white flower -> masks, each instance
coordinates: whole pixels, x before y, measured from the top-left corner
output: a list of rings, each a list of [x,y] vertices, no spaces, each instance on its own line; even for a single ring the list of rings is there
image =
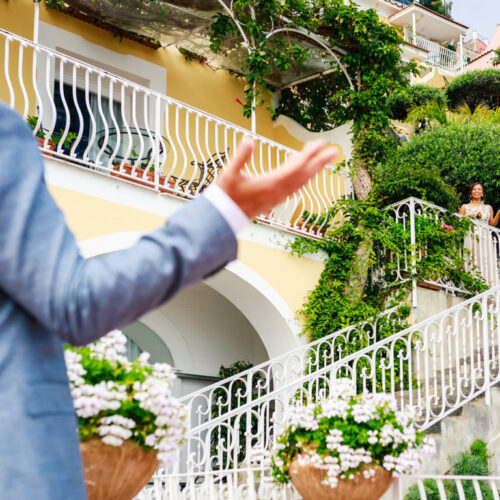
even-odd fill
[[[135,421],[120,414],[123,404],[126,400],[128,405],[135,405],[149,412],[147,424],[149,434],[145,437],[144,444],[158,451],[158,458],[164,466],[177,459],[178,449],[186,434],[185,420],[187,415],[186,408],[170,394],[176,374],[168,364],[158,362],[151,367],[145,366],[149,358],[149,353],[142,353],[138,359],[140,363],[130,363],[125,356],[127,338],[119,330],[114,330],[96,342],[86,347],[84,359],[77,351],[66,349],[65,356],[72,397],[77,416],[85,427],[85,420],[92,419],[89,424],[91,429],[108,445],[121,446],[125,440],[137,438],[140,443],[147,422]],[[132,383],[127,375],[133,372],[143,374],[142,382],[136,381]],[[108,380],[113,373],[117,373],[116,380]],[[110,364],[94,362],[96,360],[106,360]],[[98,379],[96,383],[92,384],[85,381]],[[105,374],[106,380],[99,380],[101,374]],[[153,414],[153,427],[151,430],[151,414]],[[90,351],[90,363],[88,356]],[[108,369],[111,364],[112,370]]]
[[[140,363],[146,364],[148,361],[150,357],[150,353],[146,352],[142,352],[139,357],[138,359]]]
[[[341,431],[337,429],[333,429],[331,430],[330,430],[328,435],[326,438],[326,442],[328,449],[333,450],[331,451],[336,450],[341,443],[343,439],[343,436]]]

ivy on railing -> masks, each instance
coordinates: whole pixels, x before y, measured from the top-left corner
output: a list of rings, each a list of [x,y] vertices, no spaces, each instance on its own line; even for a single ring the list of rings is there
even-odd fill
[[[310,342],[319,339],[330,333],[379,315],[389,307],[397,307],[399,313],[379,325],[376,340],[381,340],[408,327],[407,319],[409,314],[408,295],[413,282],[424,281],[453,283],[465,290],[467,296],[482,292],[488,288],[478,269],[470,264],[470,251],[464,248],[464,240],[474,226],[471,220],[445,213],[415,215],[415,243],[412,244],[410,226],[395,218],[391,212],[378,207],[373,202],[361,202],[357,200],[342,200],[333,207],[331,213],[334,219],[337,212],[343,212],[343,223],[330,229],[321,240],[299,237],[290,246],[291,252],[297,255],[323,252],[327,256],[324,269],[316,286],[307,296],[303,308],[300,312],[304,319],[304,333]],[[366,272],[369,276],[361,296],[349,293],[349,281],[352,275]],[[360,262],[353,257],[367,230],[371,233],[373,240],[367,260]],[[360,336],[342,348],[352,353],[368,346],[367,339]],[[317,354],[327,360],[330,353],[324,350]],[[324,366],[320,359],[310,366]],[[377,374],[377,383],[383,384],[383,380]],[[401,349],[408,348],[401,342]],[[402,358],[407,353],[401,351]]]

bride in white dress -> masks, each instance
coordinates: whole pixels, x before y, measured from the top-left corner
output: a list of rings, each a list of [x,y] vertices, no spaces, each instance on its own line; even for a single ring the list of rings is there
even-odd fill
[[[500,219],[500,209],[494,217],[492,207],[483,203],[484,189],[480,183],[474,183],[471,188],[471,202],[460,207],[459,214],[472,218],[478,222],[475,226],[474,235],[466,237],[465,242],[465,247],[471,251],[472,264],[478,267],[485,281],[492,287],[496,286],[500,284],[496,262],[497,258],[496,247],[500,242],[493,240],[492,233],[487,226],[497,226]]]

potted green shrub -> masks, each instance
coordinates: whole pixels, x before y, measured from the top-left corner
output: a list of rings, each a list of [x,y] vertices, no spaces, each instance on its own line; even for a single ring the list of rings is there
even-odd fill
[[[129,362],[124,355],[127,339],[120,331],[115,330],[94,343],[84,347],[65,346],[65,358],[70,386],[77,417],[87,493],[89,500],[132,500],[150,479],[159,464],[166,465],[177,459],[178,450],[186,432],[186,408],[171,396],[171,387],[175,376],[170,366],[163,363],[147,364],[149,353],[144,353],[134,362]]]
[[[339,500],[343,499],[376,500],[383,495],[397,475],[417,472],[425,456],[434,452],[434,442],[415,429],[410,413],[398,411],[395,398],[389,394],[356,394],[355,386],[350,379],[339,379],[334,381],[329,397],[317,403],[297,405],[291,409],[287,426],[280,436],[273,452],[273,476],[277,482],[292,482],[304,500]]]
[[[38,142],[40,148],[45,148],[45,143],[46,133],[41,125],[37,132],[35,137]],[[36,130],[35,129],[38,123],[39,117],[37,116],[33,116],[29,115],[27,119],[28,124],[32,130]],[[49,150],[55,150],[56,144],[51,138],[47,142],[47,146]],[[50,157],[51,155],[49,152],[48,154]]]
[[[56,147],[60,144],[61,139],[65,132],[61,129],[59,134],[52,134],[50,138],[47,142],[47,146],[49,150],[55,151]],[[35,137],[38,142],[40,148],[44,149],[45,143],[46,133],[41,126],[36,133]],[[63,147],[68,150],[77,136],[75,133],[70,131],[66,136],[63,142]],[[34,131],[38,123],[39,117],[29,115],[27,119],[28,126]],[[53,156],[49,153],[45,153],[51,156]]]
[[[150,159],[145,166],[138,165],[134,171],[134,167],[131,163],[125,162],[117,163],[113,165],[111,175],[141,185],[148,187],[154,187],[155,179],[155,174],[154,165]],[[171,177],[167,180],[165,176],[159,173],[158,178],[158,187],[160,192],[165,193],[174,193],[175,182]],[[134,148],[131,151],[131,161],[137,159],[138,154]]]

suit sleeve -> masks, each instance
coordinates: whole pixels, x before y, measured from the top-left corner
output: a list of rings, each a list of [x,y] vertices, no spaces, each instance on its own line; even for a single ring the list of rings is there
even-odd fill
[[[8,296],[47,328],[56,333],[66,342],[76,345],[83,345],[93,341],[112,329],[125,325],[166,301],[182,287],[196,282],[211,274],[236,257],[237,247],[235,236],[226,221],[213,205],[203,197],[191,202],[171,217],[163,227],[142,237],[134,247],[87,260],[80,255],[75,239],[65,222],[63,214],[49,193],[43,177],[43,162],[30,131],[17,114],[0,105],[0,286]]]

